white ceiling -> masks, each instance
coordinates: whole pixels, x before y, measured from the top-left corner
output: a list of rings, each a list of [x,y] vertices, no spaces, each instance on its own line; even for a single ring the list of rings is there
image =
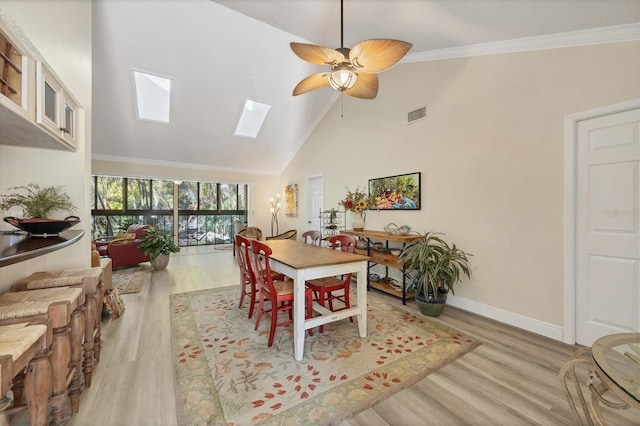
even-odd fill
[[[336,0],[99,0],[93,2],[93,57],[92,156],[96,158],[274,174],[282,170],[338,97],[329,87],[293,98],[291,92],[299,80],[318,71],[317,67],[298,59],[289,48],[290,41],[307,42],[333,48],[340,47],[340,1]],[[369,38],[392,38],[414,43],[406,61],[421,60],[430,51],[640,22],[640,0],[344,0],[344,45],[348,47]],[[132,69],[173,78],[172,90],[171,125],[136,121]],[[246,98],[273,105],[257,139],[235,137],[233,133]],[[380,86],[384,87],[384,75],[380,76]]]

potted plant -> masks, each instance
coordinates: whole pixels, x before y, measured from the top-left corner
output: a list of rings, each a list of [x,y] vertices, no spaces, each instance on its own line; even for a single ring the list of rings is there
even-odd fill
[[[63,191],[63,186],[51,186],[43,188],[36,184],[31,183],[25,186],[11,187],[12,193],[0,195],[0,211],[6,211],[14,207],[22,207],[24,219],[11,216],[5,217],[4,221],[33,234],[54,235],[79,222],[79,218],[75,216],[68,216],[63,220],[49,218],[51,213],[58,210],[70,212],[77,210],[76,206],[72,203],[68,194]]]
[[[471,277],[471,266],[468,258],[471,254],[466,253],[458,248],[454,243],[450,245],[438,236],[443,234],[427,232],[416,241],[406,247],[400,255],[401,261],[406,265],[410,276],[408,284],[408,289],[414,292],[416,302],[421,313],[428,316],[439,316],[443,309],[449,292],[454,293],[454,285],[462,283],[462,276]]]
[[[138,248],[142,250],[146,255],[150,257],[150,262],[154,269],[159,270],[165,269],[168,265],[171,253],[176,253],[180,251],[180,247],[175,244],[173,240],[173,235],[159,229],[152,227],[147,230],[145,235],[138,244]]]

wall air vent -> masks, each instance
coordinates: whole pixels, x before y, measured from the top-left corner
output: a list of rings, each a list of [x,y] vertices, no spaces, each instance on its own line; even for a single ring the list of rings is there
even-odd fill
[[[427,109],[425,105],[424,107],[419,108],[409,112],[408,115],[408,123],[406,124],[411,124],[426,118],[427,112],[426,114]]]

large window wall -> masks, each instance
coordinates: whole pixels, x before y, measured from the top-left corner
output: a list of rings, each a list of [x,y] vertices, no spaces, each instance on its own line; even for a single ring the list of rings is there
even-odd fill
[[[129,225],[134,223],[151,224],[169,233],[178,235],[178,242],[181,246],[231,243],[234,233],[234,222],[238,220],[244,223],[246,219],[247,201],[247,185],[222,183],[185,181],[178,184],[171,180],[99,176],[92,176],[91,182],[92,196],[91,202],[92,216],[92,238],[116,234],[127,229]]]

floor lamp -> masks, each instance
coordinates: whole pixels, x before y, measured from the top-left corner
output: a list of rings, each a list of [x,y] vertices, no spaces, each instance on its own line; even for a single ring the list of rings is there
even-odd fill
[[[280,194],[276,194],[275,199],[270,197],[270,202],[271,206],[270,210],[271,214],[271,236],[277,235],[279,233],[278,226],[278,213],[281,207]],[[276,232],[274,235],[274,224]]]

